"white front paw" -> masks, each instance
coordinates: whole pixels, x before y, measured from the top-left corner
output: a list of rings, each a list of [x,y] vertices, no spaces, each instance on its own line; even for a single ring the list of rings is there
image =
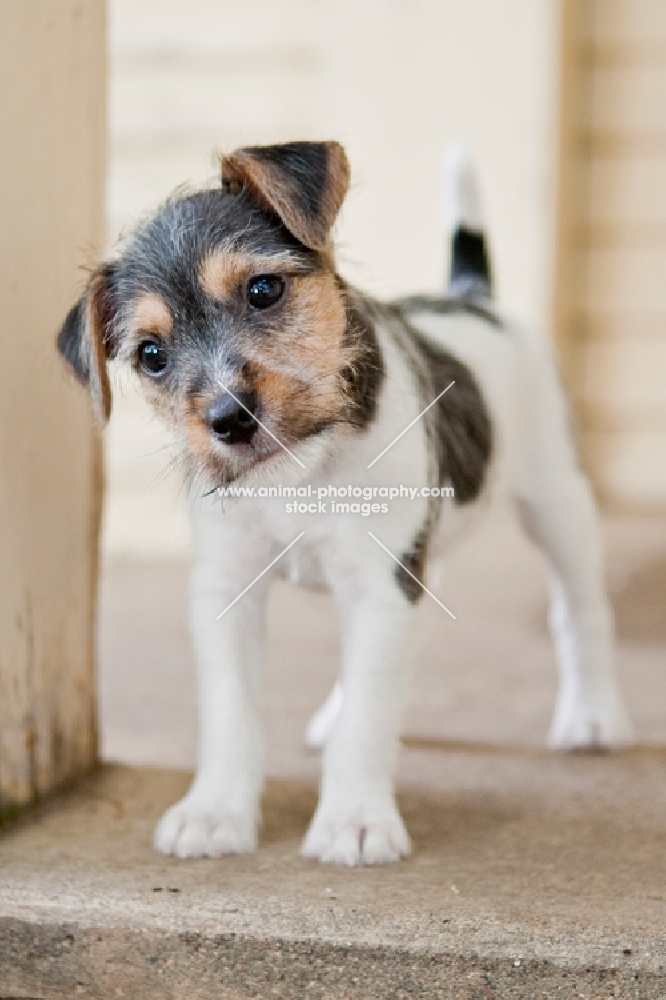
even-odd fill
[[[174,854],[178,858],[206,857],[220,857],[227,854],[248,853],[256,848],[256,822],[254,816],[233,815],[222,803],[188,794],[166,812],[156,826],[153,841],[154,847],[163,854]]]
[[[625,746],[633,743],[633,730],[617,688],[613,687],[592,696],[584,696],[572,690],[564,690],[559,697],[548,739],[549,746],[556,749],[599,749]]]
[[[384,864],[397,861],[411,852],[410,840],[395,803],[389,802],[382,808],[351,808],[348,804],[340,808],[319,806],[301,848],[301,854],[306,857],[313,857],[323,862],[354,866],[366,864]]]

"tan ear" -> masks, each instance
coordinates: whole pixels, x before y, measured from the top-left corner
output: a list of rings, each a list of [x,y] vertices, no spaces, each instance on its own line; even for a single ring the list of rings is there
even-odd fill
[[[269,146],[246,147],[222,158],[222,181],[229,190],[245,189],[261,207],[277,215],[289,231],[304,245],[315,250],[324,250],[329,243],[330,231],[340,209],[349,185],[349,164],[343,147],[338,142],[298,142]]]
[[[89,390],[96,416],[100,422],[107,422],[111,411],[111,392],[107,369],[107,360],[113,355],[112,334],[113,315],[110,283],[113,265],[107,265],[91,278],[85,293],[69,313],[57,338],[58,350],[78,379]]]

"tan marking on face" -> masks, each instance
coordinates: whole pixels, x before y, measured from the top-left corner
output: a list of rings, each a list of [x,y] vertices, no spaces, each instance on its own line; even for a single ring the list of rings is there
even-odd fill
[[[189,453],[195,465],[209,473],[213,473],[215,469],[221,472],[219,456],[214,452],[212,435],[209,427],[205,420],[205,405],[198,406],[194,404],[185,409],[182,419],[182,424]]]
[[[171,334],[173,327],[173,318],[171,312],[165,302],[157,295],[153,293],[143,293],[136,301],[132,313],[132,325],[136,333],[153,334],[166,339]]]
[[[142,384],[142,391],[146,400],[166,423],[170,425],[177,431],[180,420],[180,409],[178,399],[170,392],[165,392],[163,384],[158,380],[153,379],[139,371]]]
[[[343,363],[343,341],[346,322],[345,302],[332,273],[318,272],[293,278],[289,281],[284,303],[275,333],[269,337],[250,340],[245,349],[246,356],[261,365],[299,374],[303,379],[316,378],[333,369],[337,372]]]
[[[260,420],[289,447],[322,423],[335,420],[343,415],[346,405],[345,388],[340,376],[341,370],[353,360],[344,342],[347,316],[344,296],[337,285],[333,271],[289,277],[283,308],[277,311],[265,336],[256,337],[253,330],[244,345],[245,365],[239,375],[238,389],[248,388],[257,393],[261,406]],[[167,400],[151,398],[153,404],[173,426],[185,443],[193,466],[204,472],[214,482],[234,478],[248,461],[247,449],[235,455],[233,447],[221,450],[206,421],[206,412],[217,393],[212,386],[196,395]],[[257,442],[260,450],[267,446],[266,433],[259,428]],[[146,395],[159,394],[159,387],[151,382],[145,387]]]
[[[229,300],[240,286],[244,285],[252,276],[278,273],[285,269],[293,270],[296,264],[294,258],[288,253],[271,255],[251,254],[218,251],[206,257],[201,263],[199,273],[199,282],[206,295],[217,301]]]
[[[340,372],[350,360],[343,342],[346,323],[346,312],[344,299],[331,272],[320,272],[291,279],[279,331],[259,343],[248,345],[246,354],[253,368],[252,382],[267,413],[272,415],[285,435],[293,441],[315,424],[338,417],[344,404],[340,383]]]

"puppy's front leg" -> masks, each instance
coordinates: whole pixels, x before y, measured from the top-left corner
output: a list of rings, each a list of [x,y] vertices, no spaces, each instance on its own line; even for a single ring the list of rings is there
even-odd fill
[[[220,530],[203,532],[192,576],[190,617],[198,669],[199,705],[199,758],[196,776],[188,793],[162,817],[155,831],[154,842],[156,849],[179,857],[212,856],[250,851],[255,848],[262,778],[262,750],[258,706],[267,576],[258,582],[218,620],[218,616],[270,562],[270,548],[265,544],[250,541],[245,532],[228,532],[223,539]]]
[[[399,727],[410,671],[410,650],[416,610],[411,607],[385,568],[381,584],[358,595],[338,595],[343,619],[343,697],[341,710],[325,747],[320,801],[302,848],[302,854],[325,861],[351,865],[387,863],[409,853],[410,841],[394,799],[393,774],[398,745]]]

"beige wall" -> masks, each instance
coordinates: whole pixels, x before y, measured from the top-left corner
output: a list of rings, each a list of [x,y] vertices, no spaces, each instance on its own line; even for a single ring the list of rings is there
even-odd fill
[[[546,323],[550,313],[550,254],[557,55],[557,3],[552,0],[473,0],[317,0],[247,0],[242,5],[223,0],[194,0],[185,11],[180,0],[114,0],[112,7],[112,128],[111,219],[114,232],[185,180],[200,181],[216,171],[210,151],[245,143],[334,136],[346,143],[352,162],[354,185],[341,219],[340,241],[358,278],[389,295],[421,287],[440,288],[444,264],[439,211],[439,168],[443,148],[457,136],[469,142],[482,174],[503,302],[530,321]]]
[[[565,55],[570,84],[568,105],[564,109],[569,146],[571,180],[562,245],[563,272],[561,332],[567,355],[568,380],[579,419],[584,457],[602,497],[611,505],[642,509],[666,509],[666,173],[666,5],[660,0],[576,0],[567,4],[570,29]]]
[[[68,0],[4,0],[0,5],[0,812],[55,787],[91,765],[95,756],[95,731],[92,624],[99,494],[99,455],[84,394],[70,384],[55,352],[55,333],[82,284],[81,264],[98,253],[103,240],[103,185],[105,150],[105,4]]]
[[[212,149],[306,137],[337,137],[347,145],[352,164],[353,186],[338,227],[342,270],[365,287],[388,296],[412,290],[441,288],[446,265],[440,213],[440,167],[443,150],[453,138],[466,139],[476,158],[482,177],[501,302],[522,318],[547,330],[551,315],[555,169],[558,0],[292,0],[191,0],[186,6],[179,0],[113,0],[111,7],[111,153],[110,220],[113,234],[131,223],[182,182],[198,183],[216,174]],[[129,392],[115,414],[109,437],[110,498],[106,526],[107,551],[164,554],[184,549],[188,533],[177,479],[158,481],[166,459],[159,430]]]

